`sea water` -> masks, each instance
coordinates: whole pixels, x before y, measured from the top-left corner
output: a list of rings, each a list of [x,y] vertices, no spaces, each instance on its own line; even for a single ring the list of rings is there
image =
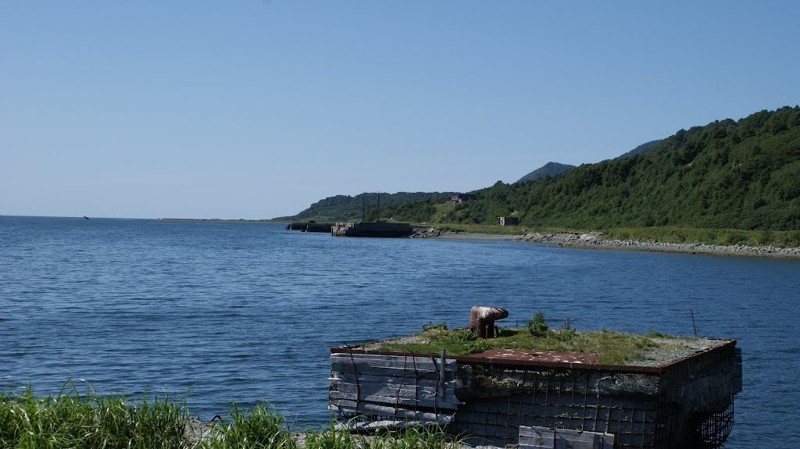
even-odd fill
[[[800,448],[796,423],[800,413],[800,261],[562,248],[512,241],[469,241],[434,239],[361,239],[288,231],[278,224],[217,222],[24,217],[0,217],[0,390],[15,391],[29,383],[37,394],[58,393],[69,380],[80,390],[93,389],[103,394],[122,393],[134,399],[146,392],[186,400],[190,413],[204,419],[225,414],[232,401],[244,408],[266,401],[286,416],[296,430],[326,425],[330,417],[326,408],[330,346],[408,334],[428,323],[445,323],[451,328],[467,325],[469,308],[474,305],[501,306],[511,313],[500,325],[522,325],[539,310],[554,327],[569,318],[574,329],[598,329],[736,338],[743,351],[744,391],[736,397],[735,428],[725,448]]]

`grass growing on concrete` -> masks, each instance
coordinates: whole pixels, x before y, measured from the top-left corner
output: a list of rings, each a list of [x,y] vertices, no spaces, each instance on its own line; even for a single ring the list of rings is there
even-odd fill
[[[216,449],[455,449],[459,442],[453,440],[441,429],[412,429],[368,437],[351,434],[332,423],[327,430],[308,430],[302,438],[291,432],[288,424],[280,413],[265,403],[248,410],[240,410],[235,403],[231,405],[226,418],[210,423],[201,423],[191,418],[185,405],[186,397],[176,403],[165,396],[152,398],[146,395],[137,401],[132,401],[122,395],[103,396],[90,389],[84,394],[79,393],[73,384],[68,383],[58,395],[36,396],[30,386],[16,393],[0,392],[0,449]]]
[[[572,329],[544,329],[532,320],[529,326],[524,328],[499,328],[499,337],[490,339],[478,339],[465,328],[450,330],[438,328],[425,330],[412,339],[389,340],[378,344],[377,350],[389,351],[438,354],[444,348],[449,355],[466,355],[480,352],[493,348],[522,349],[548,351],[593,353],[598,355],[598,364],[624,364],[631,361],[644,359],[646,351],[658,346],[650,334],[644,335],[631,334],[604,329],[597,331],[585,332]]]

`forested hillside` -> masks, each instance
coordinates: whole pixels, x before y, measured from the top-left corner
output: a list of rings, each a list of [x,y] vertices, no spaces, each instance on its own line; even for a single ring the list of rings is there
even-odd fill
[[[319,221],[350,221],[362,219],[365,209],[367,212],[367,220],[373,220],[389,217],[394,209],[403,205],[416,202],[431,204],[442,202],[455,193],[449,192],[417,192],[411,193],[405,192],[397,193],[363,193],[355,196],[339,195],[326,198],[313,204],[307,209],[292,217],[285,217],[300,221],[311,219]],[[379,204],[389,215],[378,211]]]
[[[553,162],[548,162],[547,164],[529,173],[518,180],[517,183],[521,183],[525,182],[534,181],[546,176],[553,177],[557,176],[574,167],[573,165],[564,164]]]
[[[761,111],[738,121],[728,119],[684,130],[656,143],[646,151],[629,157],[582,165],[555,177],[544,177],[532,182],[511,185],[500,182],[491,187],[474,192],[479,199],[459,205],[448,205],[446,211],[429,201],[397,207],[386,213],[400,220],[465,223],[494,223],[498,216],[519,216],[522,226],[546,226],[583,229],[599,229],[617,227],[683,226],[701,228],[723,228],[769,230],[800,230],[800,107],[785,107],[774,111]]]
[[[657,145],[661,140],[654,140],[645,143],[638,146],[632,150],[622,155],[617,157],[616,159],[620,159],[629,157],[644,153],[644,152],[648,151]]]

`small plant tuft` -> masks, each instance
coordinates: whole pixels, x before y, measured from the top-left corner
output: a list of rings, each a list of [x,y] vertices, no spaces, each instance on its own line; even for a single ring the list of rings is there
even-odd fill
[[[438,323],[428,323],[424,325],[423,326],[423,332],[426,332],[434,330],[448,330],[448,328],[445,322],[442,322]]]
[[[538,311],[533,318],[527,321],[527,326],[531,336],[538,337],[543,337],[547,335],[549,327],[548,326],[541,311]]]
[[[567,343],[571,342],[576,336],[577,332],[573,329],[562,329],[553,332],[553,337],[560,342]]]
[[[643,336],[650,338],[676,338],[672,335],[668,334],[659,332],[655,330],[650,330]]]

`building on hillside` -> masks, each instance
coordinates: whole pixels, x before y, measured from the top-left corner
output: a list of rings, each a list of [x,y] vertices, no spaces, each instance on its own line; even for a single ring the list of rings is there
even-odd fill
[[[476,200],[477,196],[473,194],[455,194],[450,197],[450,199],[446,201],[447,203],[458,204],[462,204],[468,201]]]
[[[515,217],[499,217],[499,222],[500,226],[509,226],[518,225],[519,223],[519,218]]]

